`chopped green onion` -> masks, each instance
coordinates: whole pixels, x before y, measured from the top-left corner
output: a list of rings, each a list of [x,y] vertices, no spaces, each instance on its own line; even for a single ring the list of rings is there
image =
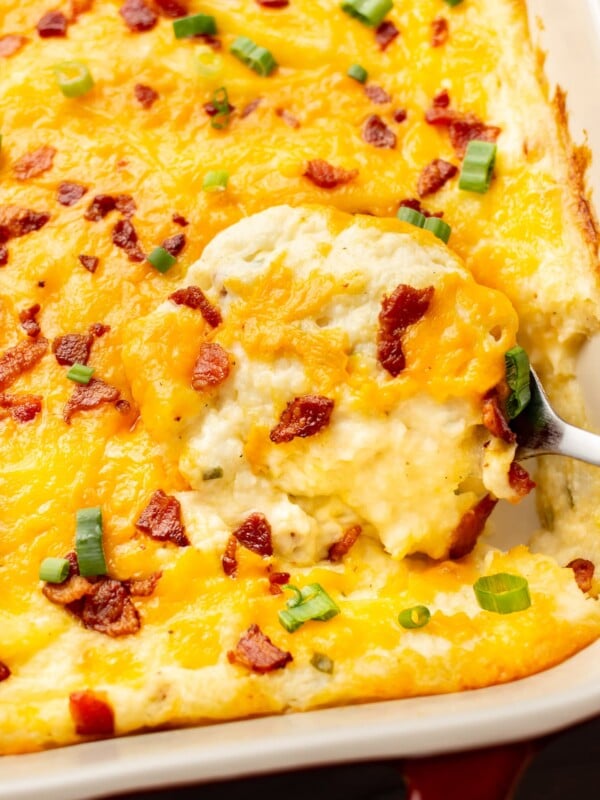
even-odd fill
[[[531,599],[527,580],[521,576],[504,573],[496,574],[479,578],[473,586],[477,600],[481,608],[495,613],[506,614],[524,610],[531,606]]]
[[[68,371],[67,374],[67,378],[78,383],[88,385],[94,372],[94,368],[80,363],[74,363]]]
[[[216,111],[214,115],[211,119],[211,126],[216,129],[220,130],[226,128],[229,123],[232,108],[229,102],[227,91],[225,87],[221,87],[215,90],[210,102]]]
[[[238,36],[231,46],[230,52],[247,66],[262,76],[268,76],[277,67],[277,63],[271,53],[266,48],[256,45],[250,38],[243,36]]]
[[[530,383],[530,366],[528,357],[526,352],[521,346],[515,346],[505,353],[506,376],[506,380],[511,392],[506,402],[506,409],[509,419],[513,419],[520,414],[529,403],[531,398]]]
[[[423,627],[430,622],[431,614],[428,608],[422,605],[418,605],[413,607],[405,609],[400,612],[398,619],[401,626],[408,629],[414,629]]]
[[[146,260],[158,271],[164,274],[176,263],[176,258],[164,248],[159,246],[155,248],[146,256]]]
[[[402,221],[413,225],[420,228],[424,227],[427,218],[419,212],[407,206],[401,206],[397,213],[397,218]]]
[[[222,72],[223,66],[223,60],[221,56],[208,49],[198,54],[197,60],[197,71],[200,76],[208,79],[217,77]]]
[[[314,583],[306,586],[301,590],[289,584],[284,585],[283,588],[294,592],[295,596],[286,602],[287,608],[279,612],[279,621],[288,632],[294,632],[305,622],[311,620],[326,621],[340,613],[340,609],[319,583]]]
[[[463,0],[445,0],[446,4],[452,7],[456,6],[463,2]]]
[[[333,672],[334,662],[325,654],[319,652],[315,652],[312,657],[310,662],[313,667],[319,671],[330,674]]]
[[[70,571],[70,564],[67,559],[61,558],[48,557],[40,563],[39,576],[40,580],[51,583],[55,583],[59,584],[64,582],[68,576]]]
[[[76,551],[80,573],[83,577],[103,575],[107,574],[107,569],[103,550],[102,539],[103,530],[102,525],[102,514],[100,506],[77,510],[76,515]]]
[[[218,192],[225,191],[227,187],[229,178],[229,172],[222,170],[215,170],[207,172],[204,178],[202,187],[204,191],[211,192]]]
[[[459,182],[459,189],[483,194],[489,189],[491,182],[497,151],[496,143],[474,140],[469,142],[463,162]]]
[[[217,33],[217,28],[214,16],[203,14],[196,14],[175,20],[173,20],[173,29],[175,38],[180,39],[200,35],[213,35]]]
[[[432,216],[425,220],[425,222],[423,226],[425,230],[429,230],[435,236],[447,244],[451,234],[451,226],[438,217]]]
[[[219,479],[223,477],[223,469],[219,466],[203,472],[202,479],[204,481],[208,481],[216,479]]]
[[[347,75],[358,82],[364,84],[368,77],[368,73],[365,68],[358,64],[354,64],[350,66],[347,72]]]
[[[94,81],[88,68],[84,63],[77,61],[66,61],[58,64],[54,67],[57,83],[63,95],[69,98],[74,98],[82,96],[91,90],[94,85]]]
[[[387,14],[393,7],[393,0],[344,0],[341,4],[341,9],[364,24],[370,27],[377,27],[383,20]]]

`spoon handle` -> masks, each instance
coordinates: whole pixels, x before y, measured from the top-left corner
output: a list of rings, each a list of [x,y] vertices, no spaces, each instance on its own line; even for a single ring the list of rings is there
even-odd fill
[[[600,467],[600,435],[595,434],[565,423],[562,435],[555,453],[568,456]]]

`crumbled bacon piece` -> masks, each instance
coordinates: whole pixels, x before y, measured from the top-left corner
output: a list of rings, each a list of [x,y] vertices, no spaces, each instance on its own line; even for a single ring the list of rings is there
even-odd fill
[[[5,663],[0,661],[0,682],[2,682],[6,680],[10,677],[11,673],[10,669],[8,667]]]
[[[40,326],[36,318],[40,310],[40,304],[36,304],[19,312],[19,319],[22,327],[30,338],[36,338],[41,332]]]
[[[300,123],[298,119],[290,112],[286,109],[282,108],[277,108],[276,113],[290,128],[296,129],[300,127]]]
[[[436,192],[441,188],[452,178],[457,174],[458,168],[454,165],[442,159],[435,159],[424,168],[419,177],[417,187],[418,193],[421,198]]]
[[[536,486],[535,482],[530,477],[528,473],[520,464],[515,461],[513,461],[510,466],[508,476],[509,485],[518,496],[523,497],[530,493]]]
[[[436,94],[433,99],[433,107],[437,109],[444,108],[448,108],[451,102],[449,93],[447,89],[443,89]]]
[[[257,97],[251,101],[241,110],[240,115],[243,118],[247,117],[255,111],[258,107],[262,101],[262,97]]]
[[[369,84],[364,87],[365,94],[374,104],[385,104],[391,102],[391,97],[386,90],[379,86],[374,84]]]
[[[589,592],[592,588],[595,569],[594,563],[586,559],[578,558],[571,561],[567,564],[567,568],[571,568],[573,570],[577,584],[581,591],[585,593]]]
[[[64,181],[66,182],[61,182],[58,188],[57,199],[60,204],[64,206],[72,206],[84,196],[88,190],[86,186],[74,182]]]
[[[67,17],[61,11],[55,10],[46,12],[37,23],[36,28],[41,38],[62,37],[66,36],[68,24]]]
[[[508,421],[502,410],[497,393],[494,391],[485,397],[482,408],[483,420],[483,424],[495,437],[499,438],[508,443],[512,443],[516,440],[516,436],[510,428]]]
[[[125,0],[119,11],[129,30],[135,33],[140,32],[144,32],[153,29],[157,23],[157,16],[147,4],[142,0]]]
[[[0,205],[0,242],[5,242],[12,238],[17,238],[38,230],[44,226],[50,218],[50,214],[46,212],[38,212],[13,205]]]
[[[334,403],[332,399],[318,395],[307,395],[295,398],[289,402],[281,414],[279,423],[270,431],[270,440],[277,444],[290,442],[297,437],[306,438],[317,434],[329,425]]]
[[[447,19],[443,17],[437,17],[432,22],[432,35],[431,46],[435,48],[444,45],[447,41],[449,37],[449,27]]]
[[[182,215],[176,212],[172,213],[172,221],[176,224],[186,228],[189,224],[188,220]]]
[[[186,16],[188,13],[187,6],[175,0],[153,0],[153,4],[158,10],[161,15],[170,18],[176,18]]]
[[[137,233],[132,223],[127,219],[121,219],[115,225],[112,232],[112,240],[115,245],[125,251],[130,261],[135,262],[140,262],[144,260],[145,256],[139,244]]]
[[[177,498],[167,495],[163,490],[159,489],[153,493],[148,504],[143,511],[135,524],[137,529],[145,533],[157,541],[169,541],[181,547],[189,546],[190,542],[185,532],[185,528],[181,519],[181,506]]]
[[[132,217],[137,209],[135,201],[131,195],[127,194],[120,194],[115,196],[115,208],[124,216],[128,218]]]
[[[330,561],[336,562],[341,561],[355,543],[362,532],[362,527],[359,525],[354,525],[347,529],[340,540],[332,544],[328,551],[328,557]]]
[[[238,540],[232,533],[228,538],[225,550],[221,560],[223,570],[225,574],[230,577],[235,577],[237,573],[238,564],[236,556]]]
[[[83,254],[78,256],[78,259],[84,268],[93,274],[96,270],[99,264],[99,260],[98,257],[86,255]]]
[[[164,240],[161,246],[174,257],[177,257],[183,250],[186,244],[186,237],[184,233],[176,234]]]
[[[362,137],[364,141],[375,147],[393,149],[396,145],[396,135],[383,121],[378,115],[370,115],[365,122],[362,129]]]
[[[262,513],[254,512],[248,516],[232,534],[243,547],[261,556],[271,556],[273,552],[271,527],[267,519]]]
[[[399,34],[399,32],[394,23],[389,20],[383,20],[375,31],[375,39],[381,50],[383,51],[396,39]]]
[[[76,412],[93,409],[108,403],[118,403],[120,394],[116,388],[105,383],[99,379],[91,378],[89,384],[78,384],[74,389],[70,398],[65,405],[63,412],[63,417],[66,423],[70,424],[71,418]]]
[[[40,336],[36,339],[26,339],[21,341],[16,345],[5,351],[0,357],[0,391],[4,391],[8,387],[16,380],[18,376],[32,369],[41,359],[47,351],[48,347],[48,340]]]
[[[459,157],[463,157],[468,143],[473,140],[479,140],[491,142],[495,142],[502,131],[499,127],[486,125],[472,113],[464,114],[450,108],[450,98],[448,93],[445,89],[434,98],[432,107],[426,111],[425,118],[428,123],[435,126],[447,127],[452,145]]]
[[[42,410],[42,399],[40,396],[27,394],[23,395],[14,395],[0,394],[0,409],[4,410],[7,414],[3,414],[0,410],[0,420],[6,416],[11,416],[17,423],[25,423],[34,419]]]
[[[422,206],[421,202],[416,198],[409,198],[401,201],[398,207],[406,207],[411,208],[416,211],[424,215],[426,218],[434,216],[439,218],[443,217],[443,212],[438,212],[432,213]]]
[[[494,509],[498,501],[489,494],[483,497],[476,505],[465,513],[453,533],[449,553],[450,559],[457,559],[466,555],[471,552],[484,529],[487,520]]]
[[[50,146],[43,146],[21,156],[15,163],[13,167],[13,172],[18,180],[25,180],[32,177],[35,177],[51,169],[53,164],[53,160],[56,153],[56,149]]]
[[[201,343],[200,350],[193,369],[191,385],[197,391],[202,391],[214,388],[218,386],[225,381],[229,374],[231,368],[229,355],[225,349],[217,343]]]
[[[423,289],[417,289],[405,284],[399,284],[390,297],[384,296],[381,305],[381,311],[379,315],[378,348],[377,352],[379,364],[394,378],[404,370],[406,364],[402,344],[402,336],[406,329],[420,320],[427,311],[434,293],[434,288],[430,286]]]
[[[397,109],[393,114],[393,118],[395,122],[400,123],[404,122],[407,118],[407,111],[404,109]]]
[[[118,637],[135,633],[140,629],[141,625],[139,614],[129,595],[128,589],[122,582],[108,578],[106,578],[92,585],[93,589],[92,593],[86,596],[81,614],[81,619],[85,627],[89,628],[112,637]]]
[[[254,0],[262,7],[273,9],[277,9],[287,7],[289,4],[289,0]]]
[[[355,169],[349,170],[331,165],[327,161],[320,159],[314,159],[307,162],[307,166],[303,175],[320,188],[332,189],[345,184],[353,180],[358,174],[358,170]]]
[[[103,323],[92,323],[89,328],[89,332],[96,338],[100,338],[111,330],[110,326]]]
[[[282,594],[281,586],[288,583],[290,579],[290,573],[286,572],[272,572],[268,574],[269,588],[270,593],[274,595]]]
[[[8,249],[5,244],[0,244],[0,267],[6,266],[7,262],[8,264],[9,254]]]
[[[106,216],[111,211],[115,209],[115,198],[111,195],[101,194],[94,197],[84,215],[84,219],[91,221],[98,221]]]
[[[129,579],[123,582],[132,596],[145,597],[151,596],[153,594],[158,582],[162,576],[162,572],[157,572],[144,579]]]
[[[42,589],[44,596],[55,604],[73,608],[73,614],[78,607],[73,605],[87,596],[93,591],[94,584],[71,569],[71,573],[66,580],[59,584],[55,583],[45,583]]]
[[[71,693],[69,697],[69,709],[78,735],[114,735],[114,713],[110,705],[90,690]]]
[[[52,344],[52,350],[58,363],[64,366],[71,366],[76,363],[83,364],[87,364],[90,354],[93,338],[91,334],[78,334],[74,333],[60,336],[55,339]]]
[[[136,99],[144,109],[150,109],[154,103],[159,98],[159,94],[150,86],[142,84],[136,84],[134,87],[134,94]]]
[[[120,399],[115,402],[115,407],[120,413],[124,414],[128,413],[131,409],[131,404],[126,399]]]
[[[221,311],[210,303],[200,288],[196,286],[189,286],[176,291],[169,296],[169,299],[178,305],[184,305],[192,309],[200,311],[205,321],[212,327],[216,327],[222,323]]]
[[[10,57],[20,51],[29,40],[25,36],[13,34],[7,34],[9,35],[0,36],[0,57],[6,58]]]
[[[222,45],[221,40],[217,37],[213,35],[209,34],[198,34],[193,37],[196,41],[201,42],[207,46],[209,46],[216,52],[222,49]]]
[[[265,636],[257,624],[252,624],[240,639],[234,651],[229,651],[227,655],[230,663],[238,663],[257,673],[262,674],[284,667],[293,660],[291,653],[283,651],[273,644],[269,637]]]

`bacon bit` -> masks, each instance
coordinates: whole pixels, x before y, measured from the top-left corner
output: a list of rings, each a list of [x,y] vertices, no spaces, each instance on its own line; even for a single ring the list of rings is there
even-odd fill
[[[442,159],[433,159],[423,170],[419,177],[417,187],[419,197],[423,197],[435,193],[457,174],[458,168],[454,165]]]
[[[465,513],[453,533],[449,553],[450,559],[457,559],[466,555],[471,552],[484,529],[487,520],[494,509],[498,501],[489,494],[487,494],[472,508]]]
[[[145,256],[139,244],[137,233],[132,223],[127,219],[122,219],[117,222],[114,227],[112,233],[112,240],[115,245],[125,251],[130,261],[135,262],[140,262],[144,260]]]
[[[210,34],[199,34],[192,37],[197,41],[201,42],[206,45],[209,46],[216,52],[220,51],[222,49],[222,45],[221,40],[217,37]]]
[[[375,147],[393,149],[396,145],[396,135],[383,121],[378,115],[370,115],[364,123],[361,135],[364,141]]]
[[[593,562],[582,558],[578,558],[569,562],[566,566],[574,571],[576,583],[582,592],[587,593],[592,589],[592,583],[595,570],[595,566]]]
[[[75,725],[77,735],[114,735],[114,713],[110,705],[90,690],[71,693],[69,697],[69,710]]]
[[[9,254],[8,249],[5,244],[0,244],[0,267],[6,266],[7,262],[8,264]]]
[[[144,579],[130,579],[123,582],[132,596],[145,597],[151,596],[153,594],[158,582],[162,576],[162,572],[157,572]]]
[[[125,2],[119,10],[119,14],[121,15],[130,31],[135,33],[148,31],[154,28],[157,23],[157,16],[147,4],[142,0],[125,0]]]
[[[21,35],[11,34],[0,37],[0,57],[6,58],[10,57],[20,51],[29,40],[27,37]]]
[[[114,210],[116,206],[116,202],[114,197],[110,195],[101,194],[94,197],[84,215],[84,219],[91,221],[98,221],[106,216],[110,211]]]
[[[482,410],[484,426],[496,437],[510,444],[516,442],[516,436],[510,428],[508,421],[502,410],[497,394],[496,395],[495,391],[484,398]]]
[[[185,217],[175,211],[172,215],[172,221],[176,224],[180,225],[182,227],[187,227],[189,224],[188,220]]]
[[[100,338],[111,330],[111,326],[101,323],[92,323],[89,328],[89,332],[96,338]]]
[[[0,661],[0,682],[2,682],[6,680],[10,677],[11,673],[11,672],[7,665],[4,663]]]
[[[131,409],[131,405],[128,400],[123,399],[119,399],[115,404],[115,408],[122,414],[127,414]]]
[[[197,391],[203,391],[209,389],[214,388],[224,382],[230,373],[230,358],[228,353],[222,346],[217,343],[202,343],[200,346],[200,351],[193,369],[191,385]]]
[[[92,378],[88,384],[78,384],[74,389],[71,397],[65,405],[63,412],[63,417],[66,423],[70,424],[72,416],[77,412],[96,408],[104,404],[111,403],[118,403],[120,394],[116,388],[105,383],[99,379]]]
[[[536,487],[536,483],[531,479],[527,471],[515,461],[513,461],[510,466],[508,476],[509,485],[519,497],[523,497],[527,495]]]
[[[438,109],[441,108],[448,108],[451,102],[449,93],[447,89],[443,89],[434,96],[433,101],[433,107]]]
[[[51,583],[45,583],[42,590],[43,595],[54,604],[68,607],[72,610],[77,607],[71,605],[81,600],[92,592],[94,585],[85,578],[76,573],[70,575],[66,580],[59,584]]]
[[[138,632],[141,626],[139,614],[129,595],[128,589],[119,581],[106,578],[92,585],[93,591],[85,599],[81,615],[81,619],[85,627],[112,637],[118,637]]]
[[[431,46],[435,48],[444,45],[447,41],[449,37],[449,27],[447,19],[443,17],[438,17],[432,21],[432,35]]]
[[[370,100],[376,104],[385,104],[391,102],[391,97],[385,89],[377,85],[369,84],[364,87],[365,93]]]
[[[177,257],[183,250],[186,244],[186,238],[185,234],[181,233],[172,236],[164,240],[161,246],[170,253],[173,257]]]
[[[84,268],[93,274],[96,270],[99,264],[99,260],[96,256],[83,255],[79,255],[78,259]]]
[[[307,162],[307,166],[303,175],[320,188],[332,189],[345,184],[353,180],[358,174],[358,169],[349,170],[331,165],[327,161],[320,159],[314,159]]]
[[[230,577],[235,577],[237,573],[238,564],[236,556],[238,542],[235,535],[231,534],[228,539],[225,550],[221,560],[223,570],[226,575]]]
[[[184,305],[194,310],[200,311],[205,321],[213,328],[221,324],[222,318],[220,311],[208,301],[201,289],[195,286],[191,286],[177,290],[169,296],[169,299],[178,305]]]
[[[39,335],[41,331],[39,323],[37,321],[36,317],[40,310],[40,304],[36,304],[19,312],[19,319],[22,327],[29,337],[35,338]]]
[[[0,391],[4,391],[7,388],[16,380],[18,376],[32,369],[41,359],[47,351],[48,347],[48,340],[42,337],[40,337],[34,340],[30,339],[21,340],[18,344],[4,352],[0,357]]]
[[[33,151],[24,154],[13,166],[13,171],[17,179],[22,181],[32,177],[35,177],[51,169],[53,164],[53,160],[56,153],[56,149],[50,146],[43,146]]]
[[[295,398],[289,402],[281,414],[279,423],[270,431],[270,440],[276,444],[291,442],[296,437],[304,438],[316,435],[329,425],[334,403],[332,399],[318,395],[308,395]]]
[[[170,18],[176,18],[186,16],[188,13],[187,7],[176,0],[153,0],[153,4],[161,15]]]
[[[137,209],[135,201],[131,195],[127,194],[120,194],[114,197],[115,203],[115,208],[124,216],[128,218],[132,217]]]
[[[422,206],[420,200],[413,198],[410,199],[405,199],[400,202],[399,207],[406,207],[411,208],[416,211],[422,214],[427,218],[432,216],[434,217],[443,218],[443,212],[438,212],[432,213]]]
[[[12,205],[0,205],[0,242],[4,243],[12,238],[18,238],[41,228],[47,223],[50,218],[50,214],[46,212],[39,212]]]
[[[234,651],[229,651],[227,656],[230,663],[238,663],[259,674],[264,674],[277,669],[283,668],[293,660],[291,653],[280,650],[269,638],[263,634],[258,625],[252,624],[240,639]]]
[[[91,334],[65,334],[54,339],[52,346],[52,350],[58,363],[64,366],[71,366],[76,363],[87,364],[90,354],[93,338]]]
[[[275,111],[278,116],[291,128],[296,129],[300,127],[300,123],[298,119],[290,112],[285,109],[281,108],[277,108]]]
[[[27,395],[14,395],[0,394],[0,409],[5,409],[8,413],[4,415],[0,412],[0,420],[9,415],[17,422],[24,423],[31,421],[42,411],[42,399],[40,396],[25,394]]]
[[[378,360],[383,368],[394,378],[405,369],[405,356],[403,351],[401,338],[406,329],[420,320],[427,311],[434,293],[434,287],[430,286],[423,289],[417,289],[405,284],[399,284],[390,297],[384,296],[381,305],[381,311],[379,315],[379,326],[377,343],[378,347]]]
[[[355,543],[362,532],[362,527],[359,525],[354,525],[347,529],[340,540],[332,544],[328,551],[328,559],[333,562],[337,562],[341,561]]]
[[[282,594],[281,585],[287,584],[290,579],[290,573],[286,572],[273,572],[268,575],[269,585],[269,590],[271,594],[276,595]]]
[[[404,122],[407,118],[407,111],[404,109],[399,109],[394,112],[393,117],[394,121],[398,123],[400,123]]]
[[[249,102],[241,111],[240,114],[241,118],[245,118],[254,112],[258,107],[261,103],[263,98],[259,97]]]
[[[134,87],[134,94],[136,99],[144,109],[150,109],[154,103],[159,98],[159,94],[152,87],[142,84],[136,84]]]
[[[259,6],[266,8],[273,9],[277,9],[287,7],[289,4],[289,0],[255,0]]]
[[[57,199],[60,204],[64,206],[72,206],[82,198],[88,191],[87,187],[77,183],[65,181],[61,183],[58,188]]]
[[[41,38],[60,37],[66,36],[68,24],[67,17],[60,11],[55,10],[45,13],[39,21],[36,26],[38,33]]]
[[[450,99],[448,91],[444,90],[434,97],[432,107],[426,111],[425,118],[428,123],[435,126],[447,127],[451,142],[458,156],[463,157],[469,142],[473,140],[479,140],[491,142],[495,142],[502,130],[498,127],[486,125],[473,114],[464,114],[450,108]]]
[[[390,44],[398,37],[399,31],[394,24],[394,23],[388,20],[384,20],[375,30],[375,38],[377,43],[382,51],[385,51]]]
[[[266,517],[261,513],[256,512],[249,515],[232,534],[243,547],[263,557],[270,556],[273,554],[271,527]]]
[[[158,541],[169,541],[178,546],[183,547],[189,546],[190,542],[185,532],[185,528],[181,519],[181,505],[175,497],[167,495],[163,490],[159,489],[153,493],[148,504],[143,511],[135,524],[136,528]]]

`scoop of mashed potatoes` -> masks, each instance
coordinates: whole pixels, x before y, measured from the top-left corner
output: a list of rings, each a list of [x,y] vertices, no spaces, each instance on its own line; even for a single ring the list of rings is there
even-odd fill
[[[517,317],[506,296],[477,284],[458,258],[430,233],[397,221],[347,215],[330,209],[279,206],[248,218],[217,235],[188,273],[182,287],[197,286],[222,320],[169,298],[147,319],[133,323],[123,358],[145,423],[166,444],[179,447],[179,466],[193,490],[180,495],[188,531],[197,547],[224,545],[233,528],[255,511],[267,516],[277,554],[295,564],[312,563],[324,557],[349,527],[360,525],[363,534],[378,539],[395,559],[418,551],[437,559],[447,555],[464,516],[488,495],[515,499],[507,477],[515,447],[495,439],[482,424],[482,398],[504,379],[504,352],[515,344]]]

